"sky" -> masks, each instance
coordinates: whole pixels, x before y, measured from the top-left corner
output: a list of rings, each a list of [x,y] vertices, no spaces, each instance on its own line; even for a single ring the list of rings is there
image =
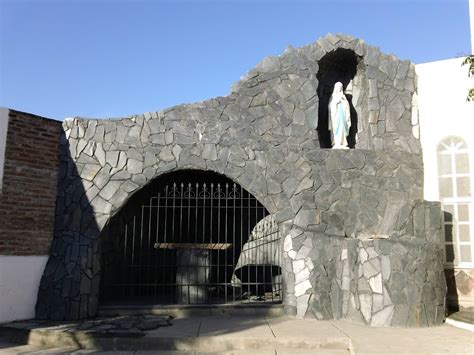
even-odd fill
[[[231,85],[266,56],[281,54],[288,46],[299,47],[310,44],[329,32],[349,34],[400,58],[422,63],[470,54],[469,17],[468,0],[295,0],[291,1],[251,0],[173,0],[0,0],[0,106],[61,120],[68,117],[110,118],[161,110],[178,104],[196,102],[213,97],[228,95]]]

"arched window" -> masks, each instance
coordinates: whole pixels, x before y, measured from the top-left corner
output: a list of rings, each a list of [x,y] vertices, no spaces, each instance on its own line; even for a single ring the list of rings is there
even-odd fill
[[[471,181],[468,146],[464,140],[458,137],[449,137],[440,142],[437,153],[438,159],[438,172],[439,194],[443,212],[443,226],[445,231],[446,261],[448,265],[465,267],[474,265],[473,261],[474,251],[472,217],[474,212],[472,204]]]

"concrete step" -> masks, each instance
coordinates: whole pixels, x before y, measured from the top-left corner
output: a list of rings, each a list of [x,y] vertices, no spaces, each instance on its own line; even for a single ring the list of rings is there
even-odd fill
[[[283,353],[292,353],[296,351],[304,353],[314,353],[314,351],[338,351],[335,353],[347,353],[350,346],[349,340],[344,338],[308,339],[295,338],[263,339],[259,337],[237,337],[227,336],[190,338],[184,337],[180,338],[146,337],[141,338],[92,336],[82,333],[67,334],[44,331],[31,331],[27,336],[27,341],[24,333],[19,335],[18,330],[6,332],[1,328],[0,334],[11,342],[49,348],[60,348],[111,351],[164,350],[197,351],[204,353],[247,354],[251,351],[261,354],[268,353],[274,354],[276,350]]]
[[[8,341],[42,347],[78,349],[101,351],[178,351],[202,353],[247,354],[254,352],[260,354],[326,353],[347,354],[351,345],[350,338],[340,332],[329,323],[318,323],[317,332],[307,327],[308,321],[286,318],[222,317],[185,318],[173,319],[170,326],[163,326],[145,331],[128,334],[120,329],[108,330],[108,324],[98,324],[95,329],[90,328],[82,331],[85,322],[16,322],[0,325],[0,335]],[[117,318],[117,322],[123,322],[122,318]]]
[[[0,337],[0,354],[5,355],[20,355],[27,354],[31,355],[58,354],[73,354],[77,355],[82,354],[107,355],[194,355],[290,355],[294,354],[299,355],[310,355],[314,354],[327,355],[350,355],[350,350],[328,349],[316,350],[297,350],[293,349],[281,350],[260,350],[256,351],[248,350],[243,350],[220,352],[204,352],[193,350],[184,351],[172,350],[151,350],[131,351],[115,350],[103,351],[68,348],[51,348],[28,345],[21,345],[5,341]]]
[[[99,307],[99,317],[108,317],[128,315],[135,315],[139,314],[144,315],[148,314],[157,315],[168,315],[175,318],[192,317],[223,316],[241,316],[264,317],[282,317],[285,315],[283,305],[279,304],[257,305],[247,305],[243,304],[229,305],[176,305],[118,305],[107,305]]]
[[[190,355],[233,354],[237,355],[256,354],[290,355],[295,354],[326,354],[331,355],[354,354],[474,354],[473,332],[446,325],[428,328],[382,328],[370,327],[345,321],[320,321],[312,319],[296,319],[287,317],[260,319],[248,317],[204,317],[173,319],[171,325],[165,325],[143,331],[139,329],[138,323],[143,324],[160,317],[147,315],[134,317],[126,316],[110,321],[97,319],[79,322],[48,322],[31,320],[0,325],[0,354],[22,354],[26,353],[43,354],[71,353],[80,354],[151,354]],[[114,349],[121,341],[126,343],[129,337],[111,335],[110,330],[105,329],[108,324],[134,323],[132,330],[136,332],[127,349]],[[152,346],[156,341],[163,348],[143,349],[142,345]],[[166,339],[174,346],[166,346],[162,339]],[[12,347],[11,343],[31,344]],[[2,334],[6,334],[10,337],[2,339]],[[119,331],[124,329],[117,327],[113,331]]]

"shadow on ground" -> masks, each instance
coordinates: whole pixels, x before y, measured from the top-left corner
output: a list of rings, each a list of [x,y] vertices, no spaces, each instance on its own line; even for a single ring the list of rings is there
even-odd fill
[[[187,350],[194,347],[198,347],[200,339],[211,337],[216,339],[220,336],[226,336],[244,338],[256,338],[272,340],[276,337],[268,323],[277,324],[285,318],[273,318],[241,316],[232,316],[186,317],[173,319],[173,317],[161,315],[123,315],[125,316],[107,317],[78,321],[52,321],[34,320],[14,322],[0,325],[0,336],[12,343],[62,348],[90,349],[99,350],[139,350],[156,349]]]

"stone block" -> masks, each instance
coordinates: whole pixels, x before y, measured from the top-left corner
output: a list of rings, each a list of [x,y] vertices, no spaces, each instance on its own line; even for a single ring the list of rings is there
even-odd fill
[[[382,277],[384,281],[388,280],[390,279],[391,271],[390,257],[386,255],[382,255],[381,258]]]
[[[387,307],[373,315],[371,320],[370,325],[376,327],[385,327],[390,326],[392,319],[394,311],[394,307],[392,306],[387,306]]]
[[[433,228],[434,229],[440,229],[441,227],[441,210],[439,206],[432,206],[428,208],[427,207],[426,211],[428,214],[425,223],[426,228],[429,229]]]
[[[304,294],[309,290],[312,288],[311,284],[309,280],[307,280],[303,282],[295,285],[295,296],[298,297]]]
[[[375,294],[371,297],[373,297],[373,308],[372,312],[375,313],[379,312],[380,311],[384,308],[384,296],[379,294]]]
[[[287,207],[282,210],[278,211],[274,216],[276,221],[279,222],[290,220],[294,216],[293,211],[291,207]]]
[[[173,154],[172,149],[170,146],[165,146],[167,147],[163,147],[158,156],[161,161],[168,162],[173,161],[175,158]]]
[[[372,264],[368,261],[367,260],[364,264],[363,262],[363,273],[366,278],[369,279],[378,274],[379,272],[379,270],[375,269]]]
[[[102,189],[107,183],[110,179],[111,176],[109,172],[110,172],[110,168],[106,166],[101,169],[95,176],[93,180],[94,184],[100,189]]]
[[[99,142],[98,142],[96,146],[95,155],[101,166],[105,166],[106,162],[106,153],[103,147],[103,144]]]
[[[112,207],[111,203],[110,203],[99,196],[96,196],[90,203],[96,213],[98,213],[109,214],[112,208]]]
[[[424,304],[431,304],[435,303],[433,302],[436,298],[436,292],[435,288],[432,284],[428,283],[424,283],[422,290],[422,299]]]
[[[402,305],[396,305],[394,308],[394,314],[392,320],[391,325],[397,327],[406,327],[409,315],[410,307],[409,305],[404,304]]]
[[[372,291],[372,292],[380,294],[382,294],[383,289],[382,278],[380,273],[375,276],[369,279],[369,284]]]
[[[298,251],[296,255],[296,259],[304,259],[308,256],[311,251],[312,248],[305,245],[302,245]]]
[[[348,252],[347,248],[343,248],[341,251],[341,260],[346,260],[348,256]]]
[[[100,196],[106,200],[110,200],[113,195],[117,192],[123,182],[121,181],[109,181],[101,190],[99,193],[99,197]]]
[[[377,85],[377,81],[374,79],[370,79],[369,82],[369,98],[374,98],[378,97]],[[370,111],[370,108],[369,109]]]
[[[389,283],[390,287],[389,289],[392,290],[396,290],[400,291],[404,289],[406,287],[407,283],[407,277],[403,274],[399,272],[394,272],[396,273],[393,273]]]
[[[388,121],[395,122],[399,120],[402,116],[406,109],[401,99],[398,95],[396,95],[392,102],[388,105],[386,113],[386,120]]]
[[[143,171],[143,161],[138,160],[134,159],[128,159],[127,164],[127,170],[133,174],[140,173]]]
[[[366,323],[367,324],[371,324],[370,323],[372,316],[372,296],[369,294],[362,293],[364,294],[359,294],[359,296],[360,310],[364,319]]]
[[[268,194],[273,195],[275,195],[283,191],[282,188],[281,184],[272,179],[268,179],[267,182],[267,190]]]
[[[314,184],[314,181],[309,177],[305,177],[298,186],[295,192],[293,193],[297,194],[305,190],[308,190],[312,188]]]
[[[306,101],[308,101],[314,97],[317,93],[316,89],[312,82],[309,80],[308,80],[302,85],[301,89],[301,93],[302,92]]]
[[[255,66],[255,70],[256,70],[263,73],[267,73],[275,71],[280,69],[281,67],[280,60],[278,57],[274,56],[270,56],[266,57],[260,62]]]
[[[205,144],[204,147],[202,154],[202,158],[205,159],[213,161],[217,160],[218,156],[217,155],[217,150],[215,145],[213,144]]]
[[[425,227],[425,209],[423,205],[419,205],[414,208],[413,213],[413,220],[414,230],[415,236],[420,237],[424,237]]]
[[[378,268],[380,267],[375,265],[379,265],[378,260],[372,260],[379,257],[379,254],[375,251],[374,247],[370,246],[371,247],[367,247],[366,250],[368,254],[368,259],[372,261],[372,263],[376,269],[380,269]],[[378,264],[374,264],[375,261]]]
[[[316,210],[300,210],[295,218],[294,223],[295,225],[304,229],[306,229],[308,226],[313,225],[319,224],[320,220],[319,212]]]
[[[292,240],[292,236],[293,235],[289,234],[285,236],[284,241],[283,248],[284,252],[288,252],[293,249]]]
[[[122,181],[131,179],[132,175],[132,173],[128,171],[123,170],[121,171],[120,171],[111,176],[110,180],[114,181],[119,180],[121,180]]]
[[[407,298],[405,293],[402,291],[394,291],[396,292],[392,292],[391,297],[392,303],[395,305],[404,305],[408,304]]]
[[[365,263],[368,259],[368,254],[364,248],[362,247],[360,247],[359,250],[359,260],[362,264]]]
[[[176,161],[179,161],[180,159],[181,152],[183,151],[182,147],[177,144],[172,148],[172,152],[174,156]]]
[[[295,276],[295,283],[298,284],[303,282],[307,280],[309,280],[310,273],[308,269],[306,268],[301,269],[303,270],[297,271],[294,270]],[[293,266],[294,268],[294,264],[293,262]]]
[[[292,262],[293,268],[293,273],[297,274],[302,271],[305,267],[305,261],[303,260],[296,260]]]
[[[342,312],[342,292],[336,280],[334,278],[331,282],[331,288],[330,292],[331,298],[331,306],[332,316],[336,319],[337,319],[341,318]]]
[[[99,171],[100,171],[101,167],[100,165],[92,164],[86,164],[83,169],[82,169],[80,174],[81,178],[82,178],[89,181],[93,181],[93,180]]]
[[[96,143],[92,141],[89,141],[85,147],[83,151],[83,153],[91,157],[94,156],[98,161],[99,157],[97,154],[94,154],[96,150]]]
[[[297,302],[296,309],[296,317],[301,318],[303,318],[306,314],[308,307],[308,303],[311,295],[309,294],[304,294],[304,295],[297,297],[297,299],[296,304]]]
[[[380,108],[380,106],[378,98],[374,97],[369,99],[368,110],[371,111],[378,111]],[[373,123],[376,123],[376,120],[374,120]]]

